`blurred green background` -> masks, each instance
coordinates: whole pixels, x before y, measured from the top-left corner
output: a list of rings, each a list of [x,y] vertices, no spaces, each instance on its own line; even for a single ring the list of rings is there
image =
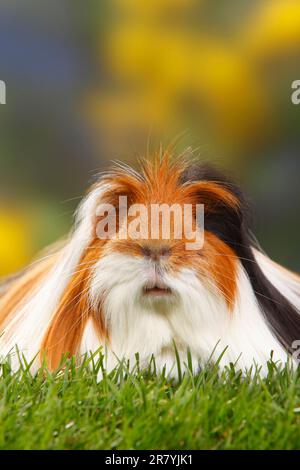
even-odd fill
[[[300,108],[291,104],[291,83],[300,77],[300,1],[292,0],[102,0],[42,0],[0,0],[0,78],[7,84],[7,105],[0,105],[0,276],[21,268],[42,248],[67,232],[72,224],[72,213],[97,171],[106,167],[112,158],[132,163],[146,150],[149,132],[153,149],[161,142],[165,144],[184,131],[177,148],[193,145],[203,159],[210,159],[226,168],[239,179],[253,201],[256,221],[254,230],[265,250],[277,260],[294,269],[300,270],[299,241],[300,175]]]

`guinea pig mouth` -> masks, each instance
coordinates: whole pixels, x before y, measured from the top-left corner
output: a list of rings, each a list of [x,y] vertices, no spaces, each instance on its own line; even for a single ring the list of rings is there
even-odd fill
[[[143,290],[144,294],[148,296],[158,297],[161,296],[165,296],[171,294],[171,289],[168,287],[164,285],[158,285],[156,284],[152,286],[145,286]]]

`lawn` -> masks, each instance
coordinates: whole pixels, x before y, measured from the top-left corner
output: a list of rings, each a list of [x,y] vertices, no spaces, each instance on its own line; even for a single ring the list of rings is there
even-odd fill
[[[142,373],[137,370],[133,375],[124,364],[97,383],[97,374],[103,362],[101,357],[93,359],[92,368],[85,362],[78,368],[73,360],[66,361],[62,369],[52,374],[43,369],[33,377],[25,366],[13,375],[7,363],[2,366],[2,377],[0,381],[0,449],[298,449],[300,445],[300,372],[291,373],[287,368],[279,372],[271,361],[268,378],[262,380],[257,376],[244,378],[232,367],[220,375],[217,365],[209,367],[193,378],[187,371],[176,384],[151,372]]]

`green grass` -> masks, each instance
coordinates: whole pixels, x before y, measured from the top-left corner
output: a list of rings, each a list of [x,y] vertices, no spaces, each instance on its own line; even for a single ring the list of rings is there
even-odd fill
[[[0,449],[298,449],[300,445],[300,372],[291,373],[288,367],[278,372],[274,363],[270,362],[268,378],[260,380],[258,376],[242,378],[240,373],[234,371],[233,366],[220,375],[217,366],[207,368],[194,378],[187,372],[176,385],[156,374],[136,372],[132,375],[123,364],[97,384],[97,373],[103,362],[100,357],[90,368],[86,362],[78,368],[73,360],[66,361],[64,368],[51,375],[43,368],[33,377],[24,366],[16,373],[12,373],[7,363],[2,366],[3,373],[0,382]]]

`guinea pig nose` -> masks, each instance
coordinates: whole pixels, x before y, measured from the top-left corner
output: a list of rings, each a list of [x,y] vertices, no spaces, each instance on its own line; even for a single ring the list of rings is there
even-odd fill
[[[157,261],[163,257],[166,257],[170,255],[170,248],[167,246],[143,246],[141,249],[143,256],[152,260],[153,261]]]

